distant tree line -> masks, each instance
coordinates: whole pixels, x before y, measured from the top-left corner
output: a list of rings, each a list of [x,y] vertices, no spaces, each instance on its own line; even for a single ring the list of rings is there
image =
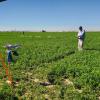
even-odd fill
[[[46,32],[46,30],[42,30],[42,32]]]

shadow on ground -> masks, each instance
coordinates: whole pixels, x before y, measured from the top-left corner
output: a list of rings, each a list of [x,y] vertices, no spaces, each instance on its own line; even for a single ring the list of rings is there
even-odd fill
[[[86,48],[83,50],[92,51],[100,51],[100,49],[92,48]]]
[[[69,51],[71,52],[67,52],[63,54],[56,56],[55,57],[50,59],[47,61],[48,63],[57,61],[63,59],[67,56],[69,56],[75,53],[75,51]]]

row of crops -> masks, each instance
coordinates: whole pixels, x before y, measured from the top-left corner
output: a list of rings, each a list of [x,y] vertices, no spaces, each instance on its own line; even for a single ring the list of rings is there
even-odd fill
[[[43,33],[39,32],[34,33],[30,32],[25,32],[25,35],[21,32],[5,32],[0,33],[0,48],[1,48],[0,52],[2,52],[6,62],[6,57],[5,50],[2,46],[9,43],[14,44],[21,44],[21,48],[18,49],[19,56],[16,63],[12,63],[10,67],[11,73],[12,71],[13,78],[16,83],[14,87],[9,87],[9,85],[5,83],[5,82],[7,78],[1,64],[0,65],[1,74],[0,78],[1,82],[0,95],[1,98],[5,98],[4,100],[18,99],[29,100],[43,100],[47,99],[54,100],[94,100],[99,100],[100,92],[100,41],[99,32],[91,32],[86,34],[86,37],[84,47],[84,51],[81,52],[77,51],[77,33],[73,32],[66,32],[68,33],[62,32],[47,32]],[[50,84],[49,86],[45,86],[40,84],[45,82],[49,82]],[[71,84],[69,84],[64,81],[69,80]]]

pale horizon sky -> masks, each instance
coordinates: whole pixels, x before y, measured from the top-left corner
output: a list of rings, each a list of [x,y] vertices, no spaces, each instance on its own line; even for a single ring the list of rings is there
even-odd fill
[[[3,31],[11,30],[28,31],[40,31],[43,29],[44,29],[48,31],[73,31],[73,30],[77,31],[79,26],[81,25],[82,26],[88,31],[100,31],[100,12],[99,14],[100,8],[100,0],[6,0],[8,1],[1,2],[0,5],[0,30]]]

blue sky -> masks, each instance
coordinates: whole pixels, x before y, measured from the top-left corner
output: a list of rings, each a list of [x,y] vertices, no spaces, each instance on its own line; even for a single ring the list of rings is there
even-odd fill
[[[81,25],[83,25],[85,28],[93,30],[98,29],[99,29],[100,25],[100,0],[7,0],[7,1],[0,3],[0,28],[3,29],[9,29],[26,30],[39,30],[43,29],[52,30],[69,30],[74,29]]]

